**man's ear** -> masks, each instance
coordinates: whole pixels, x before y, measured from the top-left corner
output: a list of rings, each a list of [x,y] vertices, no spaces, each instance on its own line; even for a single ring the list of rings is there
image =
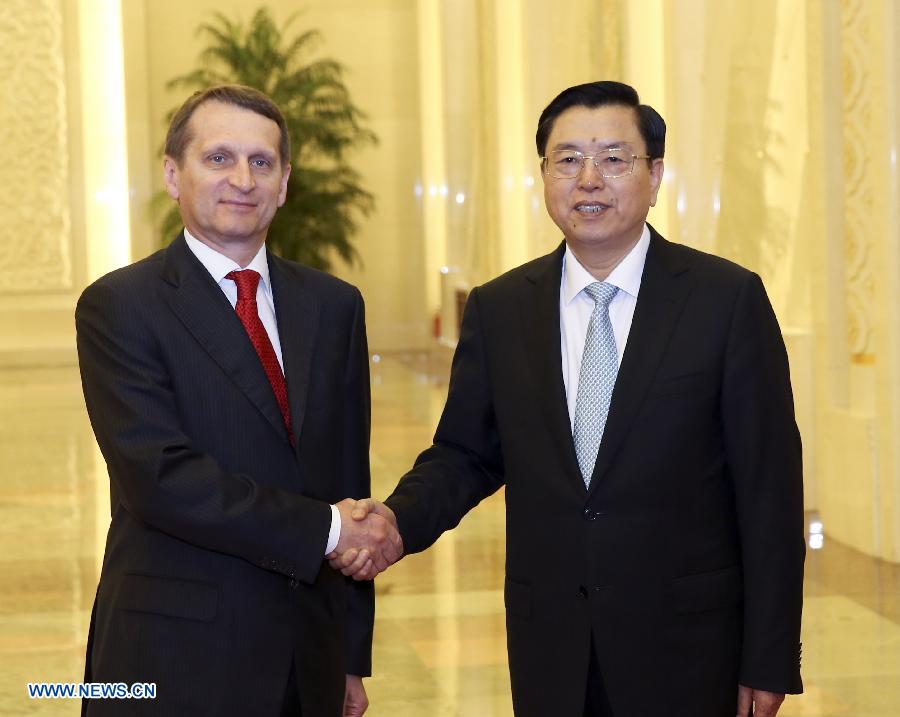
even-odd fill
[[[179,192],[178,187],[179,171],[177,163],[172,157],[165,156],[163,165],[164,171],[164,181],[167,192],[176,202],[179,198]]]
[[[650,206],[655,206],[657,202],[657,196],[662,182],[664,171],[664,162],[662,158],[652,159],[649,173],[650,179],[651,197]]]
[[[291,171],[291,165],[287,164],[281,179],[277,201],[277,207],[282,207],[286,199],[288,181]]]

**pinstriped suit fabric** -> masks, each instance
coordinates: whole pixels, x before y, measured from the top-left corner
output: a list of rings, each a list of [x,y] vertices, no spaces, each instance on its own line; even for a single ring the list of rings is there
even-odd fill
[[[368,494],[369,393],[364,317],[360,292],[343,282],[273,256],[268,256],[288,393],[297,441],[293,447],[269,381],[241,321],[207,271],[180,238],[150,258],[103,277],[85,290],[76,311],[79,360],[88,412],[110,475],[112,516],[90,633],[87,678],[96,681],[157,681],[158,698],[141,704],[144,715],[278,715],[291,662],[295,661],[305,717],[330,717],[340,711],[346,672],[369,675],[374,608],[371,583],[355,584],[322,565],[333,501]],[[121,707],[112,700],[86,702],[89,715],[116,714]]]

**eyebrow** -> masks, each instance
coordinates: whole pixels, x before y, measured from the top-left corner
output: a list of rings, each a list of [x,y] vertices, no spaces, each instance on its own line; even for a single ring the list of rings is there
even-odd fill
[[[632,149],[631,143],[626,141],[616,140],[617,141],[602,142],[598,145],[598,149],[602,150],[619,149]],[[579,145],[569,142],[561,142],[554,146],[551,151],[571,150],[583,152]]]
[[[241,153],[234,145],[227,143],[218,143],[202,150],[204,155],[217,154],[228,154],[232,155]],[[250,157],[262,157],[271,161],[278,157],[278,153],[274,151],[264,148],[256,148],[246,153]]]

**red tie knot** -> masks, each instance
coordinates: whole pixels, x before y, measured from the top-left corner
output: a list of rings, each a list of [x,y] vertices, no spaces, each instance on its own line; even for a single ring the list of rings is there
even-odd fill
[[[237,286],[238,300],[255,300],[258,286],[261,276],[256,270],[247,269],[246,270],[234,271],[228,273],[225,278],[233,280]]]

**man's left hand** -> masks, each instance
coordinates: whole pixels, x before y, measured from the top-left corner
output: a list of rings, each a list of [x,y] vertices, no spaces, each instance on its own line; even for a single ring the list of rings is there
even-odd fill
[[[739,685],[736,717],[771,717],[776,717],[778,711],[785,698],[785,694],[757,690],[743,685]]]
[[[360,717],[364,714],[368,707],[369,703],[363,683],[362,678],[355,675],[347,674],[343,713],[343,717]]]

